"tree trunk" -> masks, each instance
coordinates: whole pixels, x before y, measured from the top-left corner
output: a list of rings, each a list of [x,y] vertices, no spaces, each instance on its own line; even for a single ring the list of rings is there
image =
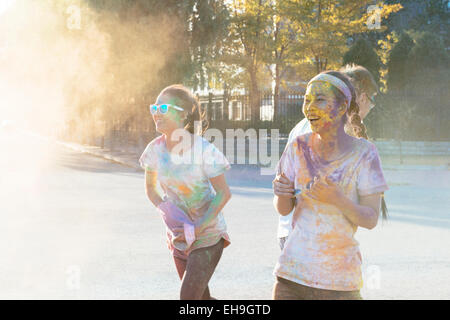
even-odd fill
[[[222,120],[229,120],[229,92],[227,84],[224,84],[223,104],[223,113]]]
[[[320,73],[320,64],[319,57],[317,56],[315,56],[316,72],[316,74]]]
[[[280,98],[280,88],[281,80],[280,69],[280,65],[277,63],[275,66],[275,79],[274,98],[274,115],[273,119],[274,121],[278,120],[278,119],[280,115],[280,106],[279,102]]]
[[[250,70],[250,90],[249,95],[251,114],[251,120],[254,122],[258,122],[260,119],[260,94],[257,81],[256,70],[252,69],[254,70]]]
[[[212,104],[213,94],[210,92],[209,91],[208,97],[208,101],[206,113],[207,119],[208,122],[211,123],[212,119],[215,118],[216,115],[213,116],[213,113],[215,113],[215,110],[213,110],[213,102]],[[204,111],[203,109],[202,111]]]

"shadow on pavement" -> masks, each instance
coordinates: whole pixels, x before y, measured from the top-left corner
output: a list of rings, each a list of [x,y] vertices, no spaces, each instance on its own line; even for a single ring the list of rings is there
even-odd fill
[[[97,173],[109,173],[113,172],[132,176],[137,174],[136,173],[142,172],[141,170],[125,166],[90,154],[81,154],[73,152],[63,151],[57,155],[57,161],[59,165],[75,170],[82,171],[92,172]]]

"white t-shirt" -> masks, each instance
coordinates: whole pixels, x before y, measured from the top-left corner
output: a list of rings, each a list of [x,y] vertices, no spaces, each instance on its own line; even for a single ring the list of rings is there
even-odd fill
[[[277,237],[280,238],[288,237],[292,229],[292,217],[293,213],[291,212],[290,214],[283,216],[279,214],[279,222],[278,226]],[[286,145],[287,146],[297,137],[304,134],[311,132],[310,122],[306,119],[308,118],[304,118],[292,129],[289,135],[288,141]]]
[[[194,221],[202,217],[215,197],[215,193],[209,179],[221,175],[231,167],[225,156],[211,143],[196,134],[193,147],[181,156],[168,151],[165,140],[165,136],[161,135],[150,142],[139,159],[140,164],[145,170],[157,172],[157,179],[169,200],[181,209]],[[207,227],[203,231],[189,249],[189,252],[198,248],[214,245],[222,238],[226,240],[225,245],[229,244],[230,240],[226,230],[226,224],[221,211],[214,220],[209,222]],[[170,238],[170,233],[168,233],[170,249],[176,248],[184,252],[187,246],[185,241],[178,242]]]
[[[286,242],[274,271],[276,276],[310,287],[332,290],[347,291],[359,290],[362,286],[361,266],[362,260],[358,243],[354,237],[357,227],[335,206],[311,198],[305,195],[297,205],[294,211],[295,218],[293,228]],[[354,141],[355,145],[353,150],[332,161],[324,161],[314,153],[311,147],[311,133],[296,137],[286,148],[278,164],[277,171],[282,172],[295,184],[295,188],[304,190],[315,176],[328,177],[339,185],[345,195],[351,200],[358,204],[359,197],[383,192],[388,189],[382,170],[378,153],[374,144],[362,138]]]

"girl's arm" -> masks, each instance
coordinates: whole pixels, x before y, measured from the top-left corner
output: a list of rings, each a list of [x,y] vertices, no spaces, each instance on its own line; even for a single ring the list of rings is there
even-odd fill
[[[153,204],[156,208],[157,207],[163,202],[162,198],[160,197],[156,190],[157,180],[157,171],[147,171],[146,169],[145,174],[145,191],[148,198]]]
[[[377,193],[365,196],[361,196],[358,203],[356,203],[351,200],[344,194],[339,186],[327,177],[318,179],[313,185],[310,192],[308,192],[308,196],[312,197],[312,198],[335,206],[342,211],[345,216],[354,224],[368,229],[372,229],[377,225],[381,204],[381,197],[382,193]]]
[[[295,202],[295,198],[289,197],[284,197],[275,195],[274,198],[273,203],[275,208],[279,214],[285,216],[289,214],[293,210]]]
[[[369,229],[373,229],[377,225],[381,204],[381,199],[382,193],[378,193],[370,195],[360,197],[359,204],[355,203],[346,197],[341,197],[341,199],[334,204],[344,213],[344,214],[350,221],[356,225]]]
[[[210,181],[216,193],[216,194],[209,207],[205,214],[196,222],[196,230],[202,230],[206,226],[216,217],[230,199],[231,197],[231,193],[228,185],[225,178],[225,174],[221,174],[221,175],[211,178],[210,177]]]
[[[289,214],[293,209],[295,204],[294,189],[294,183],[287,178],[282,172],[281,175],[277,175],[273,181],[274,197],[273,202],[274,206],[278,213],[284,216]]]

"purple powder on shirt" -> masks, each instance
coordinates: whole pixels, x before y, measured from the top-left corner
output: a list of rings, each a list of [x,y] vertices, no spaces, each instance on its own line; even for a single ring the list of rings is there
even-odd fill
[[[303,152],[303,153],[308,171],[311,178],[315,177],[317,175],[317,171],[312,163],[311,151],[306,142],[301,140],[300,138],[297,138],[297,144],[300,152],[300,147]]]

